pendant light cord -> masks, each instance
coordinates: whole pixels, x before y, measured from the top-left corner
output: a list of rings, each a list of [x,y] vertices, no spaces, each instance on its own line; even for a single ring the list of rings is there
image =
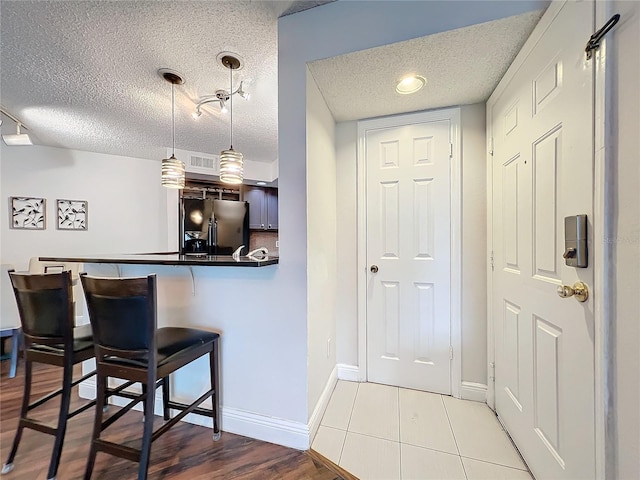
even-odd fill
[[[172,156],[175,156],[175,116],[174,107],[175,103],[174,94],[174,85],[176,85],[172,82],[171,81],[172,102]]]
[[[230,149],[233,150],[233,86],[232,88],[233,82],[232,76],[233,70],[230,64],[229,66],[230,76],[230,88],[229,92],[230,96]]]

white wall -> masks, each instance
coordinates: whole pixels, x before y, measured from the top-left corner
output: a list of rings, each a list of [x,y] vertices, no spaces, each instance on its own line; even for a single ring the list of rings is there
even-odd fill
[[[640,2],[614,1],[613,10],[621,15],[620,23],[612,31],[614,54],[612,60],[614,69],[612,99],[613,116],[610,126],[614,147],[608,159],[613,176],[614,202],[613,238],[604,239],[612,245],[613,255],[614,309],[611,329],[614,345],[613,395],[615,424],[617,431],[614,448],[617,454],[617,470],[615,478],[626,480],[640,479],[640,294],[640,156],[640,55],[637,50],[640,45]]]
[[[173,196],[177,199],[177,191],[168,191],[159,184],[159,161],[108,155],[43,146],[21,147],[8,147],[3,144],[0,148],[0,181],[1,187],[0,229],[2,240],[0,254],[3,263],[13,263],[17,269],[26,269],[31,256],[77,255],[84,253],[111,253],[153,251],[165,251],[170,247],[167,225],[167,196]],[[12,195],[46,198],[46,229],[41,231],[9,229],[9,199]],[[88,200],[88,231],[57,230],[56,199]]]
[[[486,246],[485,115],[484,104],[461,106],[462,170],[462,328],[462,381],[485,384],[487,375],[486,348]],[[341,122],[336,125],[337,195],[339,205],[337,217],[339,245],[338,252],[338,290],[336,318],[338,343],[337,360],[338,364],[358,365],[357,300],[357,285],[356,262],[357,258],[356,217],[357,211],[356,184],[356,166],[357,122]]]
[[[462,159],[462,381],[487,385],[487,299],[486,278],[487,272],[486,239],[486,126],[485,103],[461,107]]]
[[[175,155],[178,159],[184,162],[186,166],[187,177],[189,177],[189,173],[194,173],[207,176],[208,181],[215,182],[219,181],[219,155],[175,148]],[[249,160],[245,158],[243,161],[243,170],[244,180],[264,181],[269,183],[277,179],[278,175],[278,159],[268,162]],[[191,156],[198,157],[214,158],[215,165],[213,169],[191,166],[190,162]],[[173,153],[172,149],[167,148],[167,159]]]
[[[310,416],[313,411],[336,363],[335,357],[336,309],[336,187],[335,122],[310,72],[307,70],[307,108],[306,112],[307,134],[307,239],[308,249],[307,253],[308,303],[307,307],[308,377],[308,406]]]
[[[357,122],[337,122],[335,134],[337,188],[336,193],[338,201],[337,222],[338,247],[337,254],[338,272],[337,277],[336,330],[336,356],[338,364],[353,366],[358,366],[357,277],[357,154]]]
[[[122,275],[134,275],[159,271],[159,297],[167,307],[159,320],[164,325],[187,324],[217,329],[222,332],[222,406],[233,413],[233,418],[284,419],[287,430],[296,430],[295,437],[303,436],[307,425],[306,228],[297,222],[307,219],[299,210],[305,203],[305,179],[285,175],[280,184],[284,189],[279,208],[280,220],[281,261],[278,266],[262,268],[239,268],[189,267],[123,266]],[[163,251],[177,243],[177,192],[160,186],[160,161],[91,153],[48,147],[2,147],[0,165],[2,204],[0,222],[2,263],[14,263],[17,268],[26,268],[29,256],[62,255]],[[9,230],[7,198],[15,195],[47,197],[48,227],[43,231]],[[87,232],[56,231],[54,206],[56,198],[87,200],[89,204],[89,228]],[[197,375],[178,378],[176,392],[181,393],[206,381],[201,369]],[[106,271],[114,274],[113,266],[105,266]],[[279,442],[278,437],[267,437],[269,441]]]

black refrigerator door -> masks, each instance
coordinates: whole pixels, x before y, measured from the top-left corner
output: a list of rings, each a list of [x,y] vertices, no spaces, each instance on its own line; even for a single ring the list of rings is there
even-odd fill
[[[212,254],[223,255],[231,255],[239,247],[244,245],[240,255],[244,255],[248,252],[249,246],[249,216],[248,214],[249,204],[245,202],[226,200],[213,200],[214,230],[214,235],[215,245],[212,249]]]
[[[184,198],[183,203],[184,213],[183,211],[184,227],[184,232],[202,232],[205,230],[203,229],[206,212],[205,211],[205,199]]]

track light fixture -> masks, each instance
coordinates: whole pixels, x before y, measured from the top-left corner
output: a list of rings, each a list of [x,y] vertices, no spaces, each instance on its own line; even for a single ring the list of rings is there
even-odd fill
[[[218,103],[220,108],[221,113],[227,113],[228,111],[227,104],[232,96],[237,94],[245,100],[249,100],[250,94],[244,90],[246,81],[241,81],[241,82],[237,89],[233,93],[229,94],[230,90],[218,89],[214,95],[209,95],[201,98],[196,105],[196,108],[192,115],[194,119],[198,119],[202,114],[201,106],[212,103]]]
[[[27,133],[21,133],[21,127],[24,127],[24,124],[15,117],[8,112],[4,108],[0,108],[0,112],[6,116],[10,119],[15,122],[16,126],[16,134],[3,134],[2,136],[3,140],[7,146],[28,146],[33,144],[31,139]],[[1,118],[0,123],[1,125]]]

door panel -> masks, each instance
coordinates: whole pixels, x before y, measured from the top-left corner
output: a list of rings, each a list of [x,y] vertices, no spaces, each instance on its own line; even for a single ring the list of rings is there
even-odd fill
[[[532,160],[533,178],[533,197],[532,201],[533,211],[534,240],[533,251],[534,279],[547,280],[556,283],[560,281],[558,269],[558,253],[556,245],[558,219],[556,210],[558,203],[557,187],[558,177],[557,173],[558,165],[562,162],[561,158],[562,146],[561,127],[557,127],[533,144],[533,156]]]
[[[378,272],[369,274],[367,290],[367,360],[369,381],[443,393],[450,393],[450,251],[450,178],[451,122],[446,120],[367,130],[365,136],[367,172],[367,265],[377,265]]]
[[[552,3],[540,23],[546,29],[499,97],[490,99],[493,141],[493,250],[496,266],[492,274],[492,299],[495,339],[495,404],[497,413],[537,479],[594,479],[594,386],[593,299],[581,304],[573,298],[560,298],[555,291],[559,285],[571,285],[578,280],[593,286],[593,267],[581,269],[566,266],[564,260],[564,216],[583,214],[592,220],[593,128],[593,98],[592,65],[585,60],[584,44],[592,32],[594,13],[593,2]]]

